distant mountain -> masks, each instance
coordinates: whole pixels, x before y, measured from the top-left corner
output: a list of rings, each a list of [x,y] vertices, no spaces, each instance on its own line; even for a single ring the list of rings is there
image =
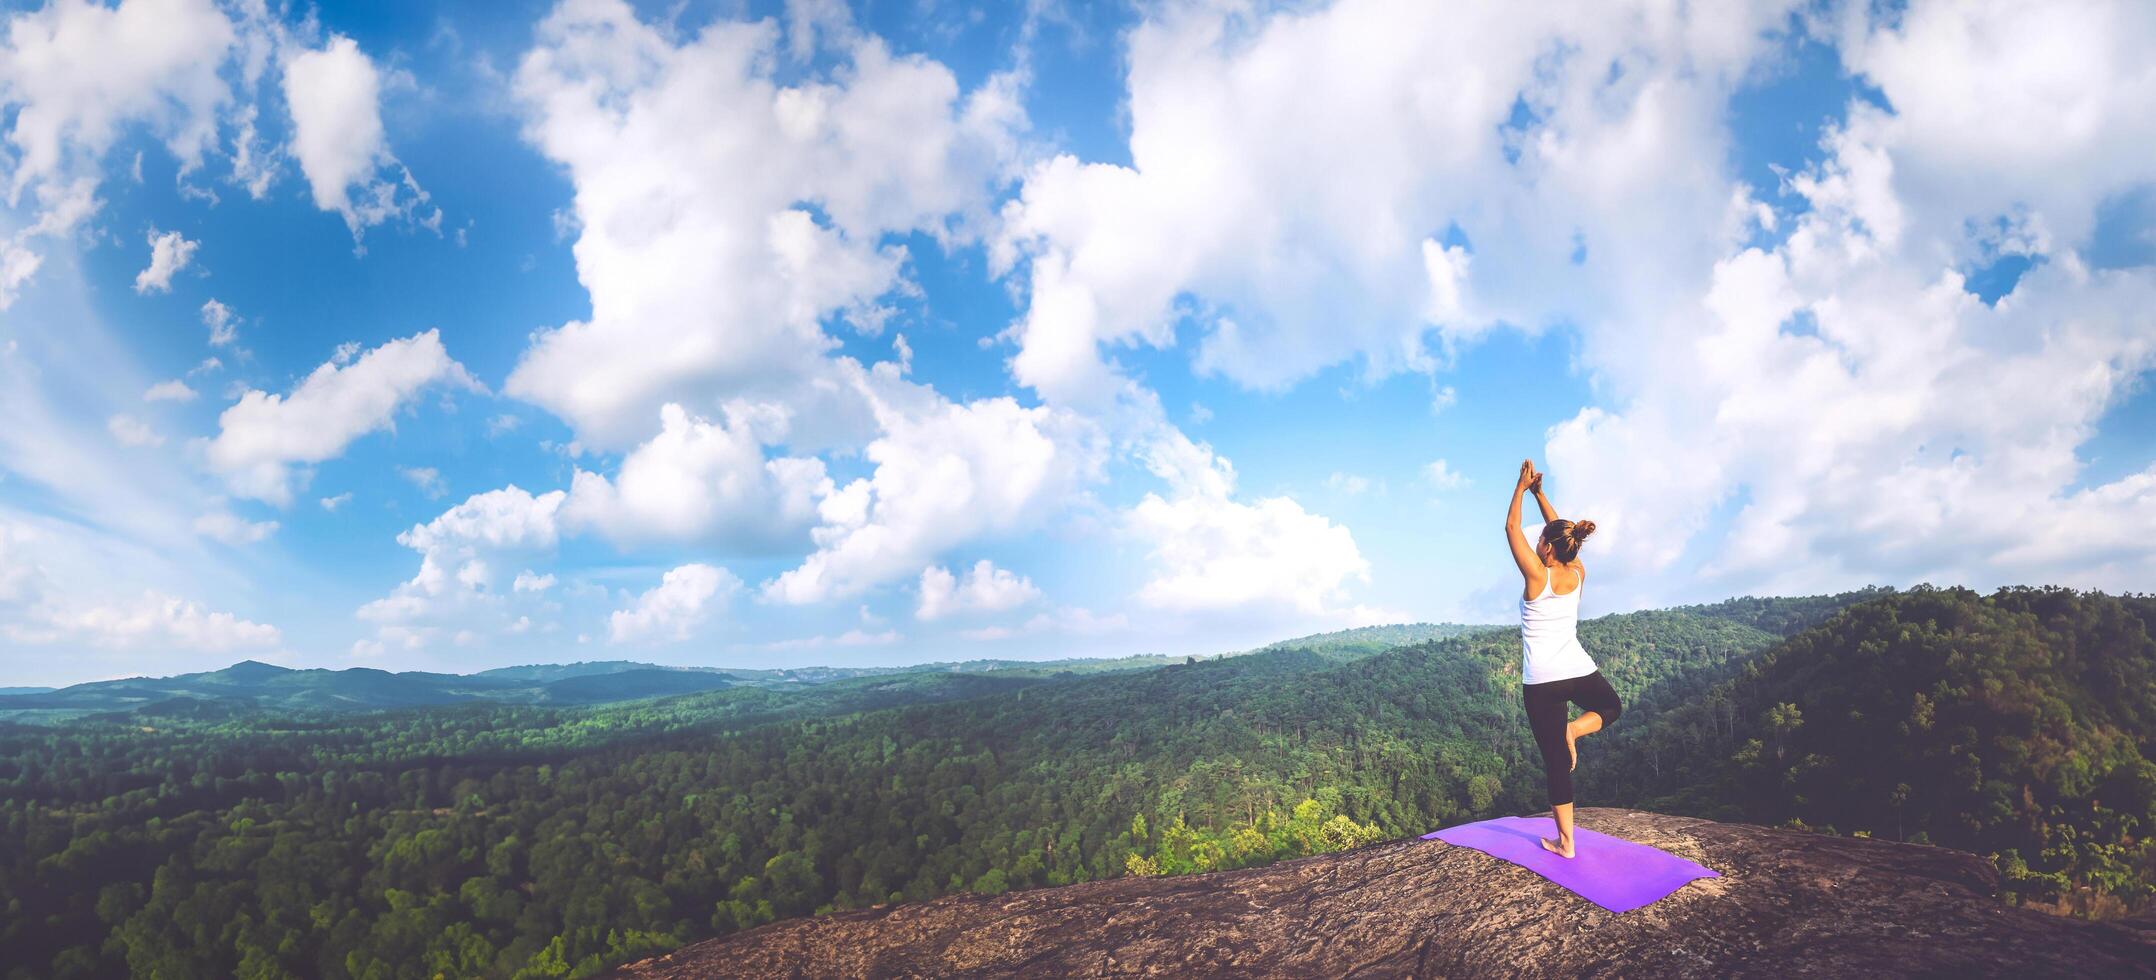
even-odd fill
[[[595,661],[566,664],[547,664],[514,666],[490,669],[478,672],[471,676],[511,681],[551,682],[562,679],[649,669],[651,664],[628,661]]]
[[[1775,635],[1787,637],[1824,622],[1845,609],[1864,602],[1891,597],[1897,594],[1893,587],[1873,586],[1854,591],[1830,595],[1791,597],[1737,597],[1709,604],[1675,607],[1672,611],[1720,619],[1752,627]]]
[[[331,711],[376,710],[463,704],[591,705],[739,688],[798,690],[858,679],[946,673],[987,673],[1032,678],[1146,669],[1183,662],[1183,658],[1141,655],[1114,659],[1033,661],[987,660],[886,667],[810,667],[775,669],[664,666],[630,661],[601,661],[504,667],[463,675],[417,671],[391,672],[372,668],[292,669],[249,659],[220,670],[157,678],[138,677],[53,688],[0,689],[0,720],[62,720],[86,715],[134,712],[165,719],[212,720],[257,711]]]
[[[1415,623],[1369,626],[1311,635],[1271,643],[1250,652],[1259,652],[1290,649],[1302,649],[1329,656],[1350,658],[1378,653],[1397,647],[1448,639],[1483,630],[1504,628],[1498,626],[1443,623]]]
[[[372,710],[472,703],[585,704],[707,691],[733,683],[719,674],[625,662],[524,667],[466,675],[414,671],[392,672],[372,668],[292,669],[250,660],[220,670],[161,678],[129,678],[0,697],[0,717],[32,718],[136,710],[167,717],[219,717],[248,710]]]
[[[602,703],[708,691],[733,686],[728,679],[713,672],[650,667],[567,677],[544,685],[542,700],[548,703],[577,704]]]
[[[535,667],[490,677],[285,670],[262,665],[29,696],[163,700],[41,729],[0,724],[0,971],[36,976],[394,975],[417,961],[452,975],[582,975],[696,940],[835,909],[728,947],[715,972],[753,975],[755,950],[787,936],[822,935],[837,954],[936,958],[946,944],[979,971],[1040,948],[943,940],[945,926],[978,930],[965,909],[1024,927],[1077,928],[1057,909],[1135,900],[1170,918],[1131,927],[1172,940],[1198,926],[1245,928],[1222,882],[1294,883],[1300,877],[1151,878],[1244,868],[1544,805],[1540,765],[1520,711],[1518,633],[1501,627],[1361,654],[1296,647],[1197,661],[977,662],[879,670],[685,671],[629,663]],[[1932,848],[1671,822],[1669,848],[1697,847],[1730,878],[1650,917],[1587,924],[1587,933],[1647,922],[1637,944],[1556,927],[1544,932],[1604,948],[1688,957],[1623,961],[1684,976],[1751,971],[1762,935],[1797,950],[1829,900],[1866,905],[1832,922],[1891,926],[1807,952],[1859,973],[1852,949],[1972,950],[1971,959],[2069,973],[1985,944],[2027,914],[1956,902],[1983,926],[1951,927],[1957,945],[1924,945],[1899,923],[1945,921],[1902,904],[1936,899],[1942,874],[2023,905],[2134,924],[2155,905],[2156,599],[2032,589],[1977,593],[1919,588],[1872,598],[1752,599],[1582,621],[1580,639],[1627,704],[1623,721],[1582,744],[1582,801],[1945,845],[1983,856],[1939,863]],[[1274,973],[1342,973],[1369,943],[1285,890],[1289,933],[1246,931],[1220,951],[1290,955]],[[467,699],[442,710],[258,712],[233,691],[384,698],[414,688]],[[1453,928],[1469,919],[1371,892],[1417,876],[1364,885],[1349,880],[1379,944],[1397,942],[1393,919]],[[1503,948],[1471,941],[1414,961],[1416,974],[1508,974]],[[1190,943],[1144,948],[1105,939],[1120,967],[1175,972]],[[899,915],[926,929],[902,950],[875,934],[814,931]],[[1527,909],[1570,900],[1527,879],[1490,879]],[[1351,868],[1376,873],[1440,845],[1404,841]],[[715,679],[729,686],[665,698],[574,704]],[[1920,896],[1871,890],[1887,865],[1909,868]],[[1443,900],[1481,910],[1488,895],[1455,886]],[[807,972],[906,972],[891,958],[859,968]],[[1459,854],[1439,884],[1469,887]],[[980,897],[888,912],[960,890]],[[1862,858],[1850,872],[1811,860],[1839,854]],[[1831,895],[1804,890],[1820,873],[1833,877]],[[2081,948],[2050,934],[2045,950]]]

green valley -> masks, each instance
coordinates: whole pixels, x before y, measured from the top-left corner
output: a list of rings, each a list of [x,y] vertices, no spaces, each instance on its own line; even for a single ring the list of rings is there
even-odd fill
[[[782,917],[938,896],[1254,865],[1541,807],[1541,775],[1520,707],[1516,632],[1450,628],[1372,653],[1385,634],[1307,639],[1229,658],[934,666],[778,683],[717,673],[727,687],[614,703],[574,703],[641,691],[650,667],[514,668],[495,680],[552,695],[366,710],[271,698],[175,697],[0,729],[0,956],[19,976],[566,976]],[[2142,831],[2156,813],[2148,718],[2156,709],[2156,600],[2066,591],[1922,589],[1791,599],[1749,599],[1584,621],[1580,635],[1629,706],[1619,726],[1582,744],[1581,795],[1586,802],[1940,843],[1993,857],[2015,899],[2098,916],[2146,906],[2156,874]]]

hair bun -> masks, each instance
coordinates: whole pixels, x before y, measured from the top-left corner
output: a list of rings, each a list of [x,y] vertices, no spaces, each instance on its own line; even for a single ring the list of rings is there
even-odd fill
[[[1590,520],[1581,520],[1573,523],[1571,531],[1571,537],[1576,542],[1583,542],[1596,530],[1596,523]]]

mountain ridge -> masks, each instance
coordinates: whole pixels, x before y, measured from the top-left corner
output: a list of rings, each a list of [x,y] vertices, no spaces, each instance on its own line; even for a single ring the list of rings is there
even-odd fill
[[[768,669],[665,665],[620,660],[507,666],[462,675],[427,671],[388,671],[372,667],[294,668],[248,659],[219,669],[156,677],[130,677],[51,688],[0,689],[0,719],[70,718],[90,714],[154,709],[165,714],[230,713],[246,709],[324,711],[418,708],[464,704],[585,705],[699,693],[739,686],[777,689],[802,688],[861,678],[936,673],[1042,676],[1149,669],[1183,661],[1155,654],[1120,657],[1025,661],[990,659],[883,667],[807,667]],[[216,709],[173,702],[225,702]]]
[[[91,716],[74,732],[0,724],[0,820],[20,835],[0,845],[0,898],[25,910],[0,920],[0,961],[103,970],[227,976],[272,961],[289,976],[394,974],[423,958],[481,976],[585,974],[702,940],[827,911],[927,908],[942,895],[982,902],[1085,881],[1196,881],[1540,805],[1540,765],[1520,717],[1517,637],[1501,629],[1347,658],[1296,648],[1090,676],[1052,664],[1011,671],[934,669],[587,706],[461,705],[446,709],[308,714],[233,709],[240,701],[180,699],[166,713]],[[1656,610],[1586,620],[1580,634],[1628,705],[1624,723],[1582,745],[1581,800],[1707,818],[1818,830],[1777,844],[1774,853],[1834,852],[1905,837],[1960,849],[1955,870],[1929,873],[1985,898],[1984,907],[2137,922],[2156,909],[2155,847],[2138,833],[2155,809],[2156,598],[2024,589],[1917,589],[1904,594],[1733,601],[1695,612]],[[1753,909],[1760,930],[1783,937],[1835,909],[1835,891]],[[1440,917],[1425,909],[1370,932],[1394,935]],[[230,940],[187,942],[236,922],[253,923]],[[1435,973],[1503,972],[1491,963],[1461,961]],[[1893,863],[1910,850],[1851,852]]]

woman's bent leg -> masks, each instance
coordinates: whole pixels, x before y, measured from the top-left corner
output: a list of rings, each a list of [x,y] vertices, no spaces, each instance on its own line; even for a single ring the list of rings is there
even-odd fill
[[[1598,722],[1593,730],[1598,730],[1614,724],[1622,713],[1622,701],[1603,675],[1598,670],[1578,680],[1571,694],[1571,701],[1577,704],[1586,712],[1591,712],[1598,716]]]
[[[1549,683],[1523,686],[1523,698],[1530,728],[1543,759],[1549,803],[1553,807],[1572,803],[1573,791],[1566,735],[1570,681],[1557,681]]]

